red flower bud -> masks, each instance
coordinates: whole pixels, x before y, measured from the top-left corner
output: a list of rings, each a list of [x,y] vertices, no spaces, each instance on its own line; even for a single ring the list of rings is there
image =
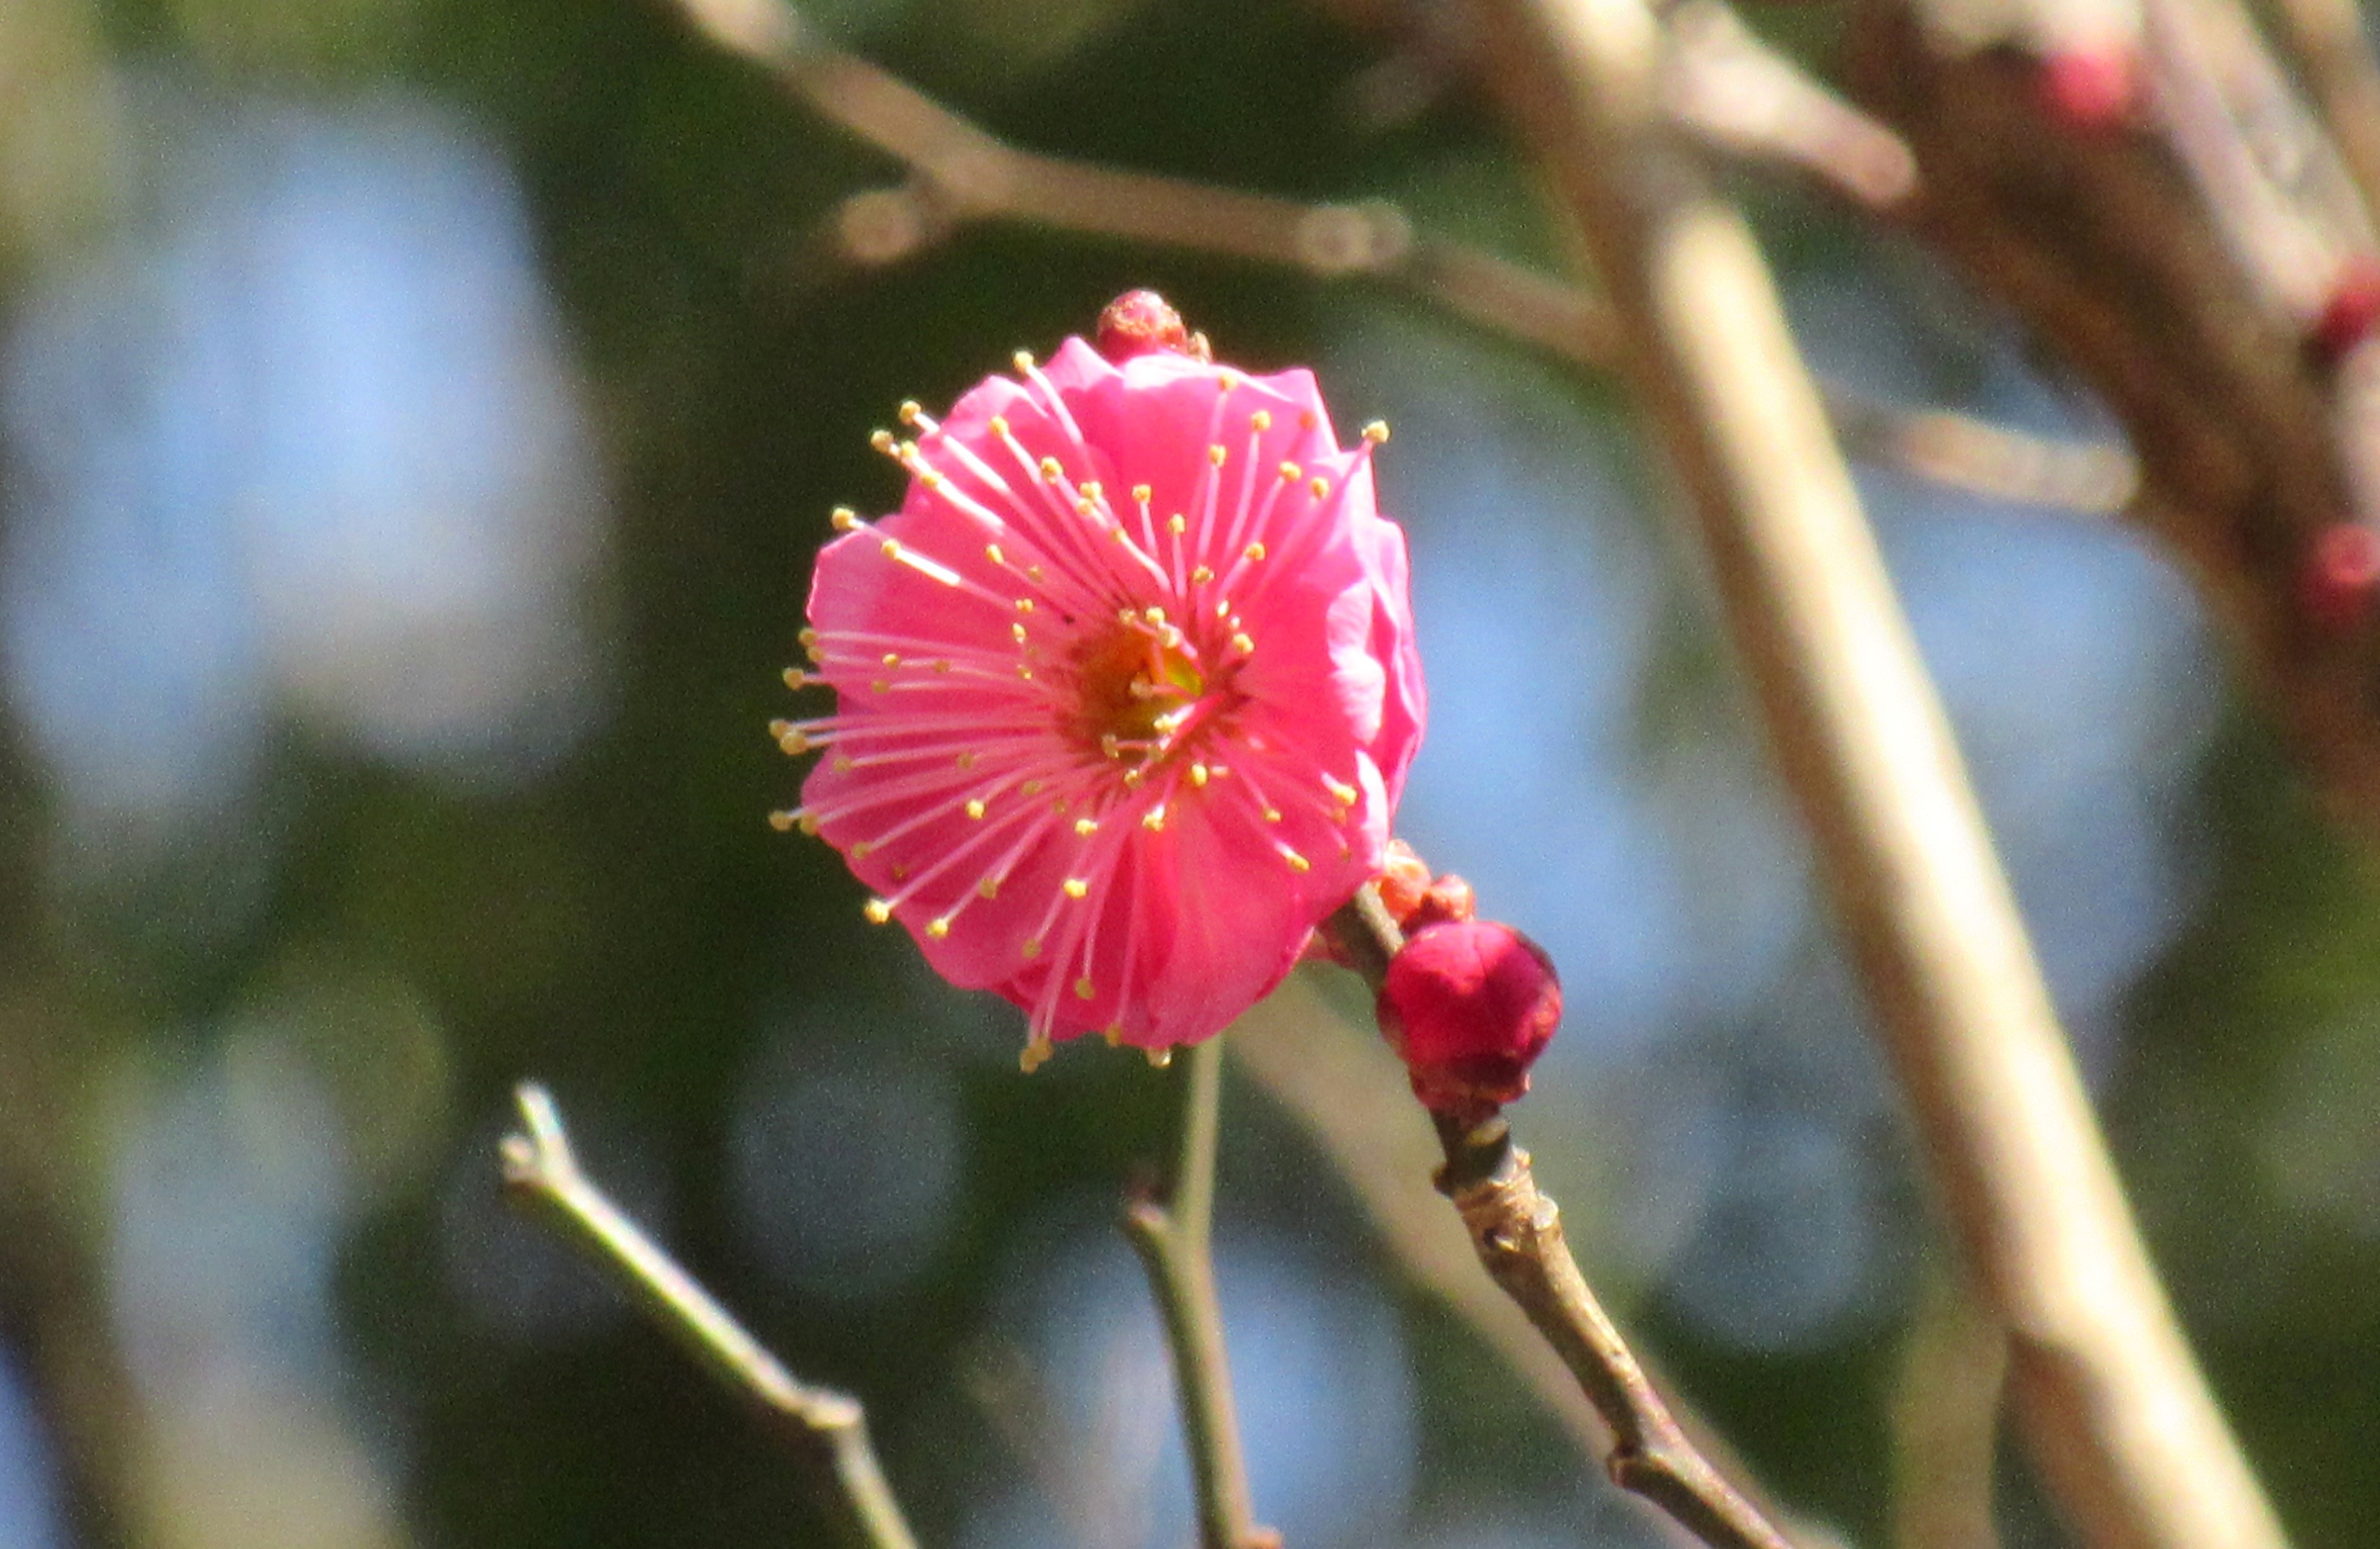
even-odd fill
[[[1470,920],[1475,916],[1475,902],[1470,884],[1451,873],[1433,879],[1427,864],[1404,841],[1392,839],[1377,886],[1383,909],[1407,936],[1434,924]]]
[[[2380,260],[2360,256],[2343,262],[2320,309],[2307,325],[2305,346],[2318,368],[2334,369],[2380,326]]]
[[[1428,926],[1411,937],[1389,965],[1376,1008],[1381,1030],[1406,1062],[1416,1096],[1434,1112],[1456,1115],[1474,1123],[1528,1091],[1530,1066],[1545,1048],[1561,1017],[1559,978],[1548,955],[1525,936],[1498,922],[1455,921]]]
[[[2301,601],[2308,615],[2322,627],[2336,631],[2349,629],[2368,616],[2380,591],[2380,534],[2357,522],[2338,522],[2323,529],[2313,539],[2301,573]]]
[[[1151,353],[1168,352],[1204,361],[1210,357],[1205,336],[1189,332],[1180,314],[1156,292],[1145,289],[1124,293],[1108,305],[1099,317],[1094,343],[1098,353],[1115,365]]]
[[[1409,935],[1437,924],[1472,921],[1475,916],[1475,898],[1470,884],[1458,875],[1445,874],[1434,879],[1413,909],[1401,923]]]
[[[2138,67],[2131,51],[2119,46],[2061,50],[2041,60],[2038,85],[2042,99],[2051,116],[2070,130],[2095,132],[2120,127],[2131,121],[2138,94]]]

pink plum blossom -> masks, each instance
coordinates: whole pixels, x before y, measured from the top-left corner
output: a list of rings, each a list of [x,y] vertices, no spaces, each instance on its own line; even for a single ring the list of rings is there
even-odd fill
[[[803,642],[816,669],[788,680],[832,686],[837,713],[772,727],[788,753],[822,749],[795,809],[771,820],[823,836],[873,891],[868,917],[905,924],[934,967],[957,986],[996,990],[1028,1014],[1027,1071],[1059,1040],[1093,1031],[1152,1052],[1208,1038],[1281,981],[1319,922],[1382,867],[1392,813],[1425,720],[1402,531],[1377,513],[1369,458],[1384,426],[1342,450],[1308,370],[1256,377],[1161,346],[1113,361],[1071,338],[1045,368],[1026,356],[963,395],[943,421],[904,405],[908,439],[876,438],[912,478],[900,511],[871,524],[838,510],[839,537],[818,558]]]

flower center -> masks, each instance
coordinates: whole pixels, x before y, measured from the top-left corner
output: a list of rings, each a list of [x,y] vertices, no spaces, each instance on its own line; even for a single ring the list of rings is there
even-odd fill
[[[1121,614],[1113,626],[1091,636],[1077,648],[1073,659],[1077,693],[1065,732],[1087,745],[1136,767],[1163,758],[1202,717],[1197,713],[1209,697],[1210,684],[1193,644],[1155,608],[1140,613]]]

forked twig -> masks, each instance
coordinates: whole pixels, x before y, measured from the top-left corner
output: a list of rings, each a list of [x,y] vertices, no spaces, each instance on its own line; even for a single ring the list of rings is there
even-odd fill
[[[523,1128],[504,1137],[498,1152],[507,1193],[552,1227],[626,1292],[656,1325],[728,1389],[750,1404],[816,1482],[821,1499],[851,1542],[864,1549],[917,1549],[914,1538],[875,1457],[860,1403],[844,1394],[799,1382],[580,1170],[550,1094],[533,1082],[515,1089]]]
[[[970,224],[995,221],[1275,265],[1320,279],[1364,278],[1396,286],[1490,333],[1603,371],[1615,367],[1617,337],[1607,307],[1581,289],[1483,249],[1422,234],[1393,202],[1312,203],[1044,154],[1011,145],[878,65],[807,41],[795,14],[777,0],[664,0],[709,40],[766,70],[809,110],[903,164],[907,182],[848,195],[801,248],[806,278],[827,267],[879,267],[912,259]],[[1726,152],[1791,168],[1861,210],[1888,212],[1909,194],[1912,163],[1896,137],[1767,48],[1714,0],[1694,0],[1678,64],[1663,85],[1679,123]],[[2098,515],[2120,510],[2131,496],[2131,458],[2119,448],[2036,437],[1949,411],[1909,411],[1838,384],[1828,386],[1827,404],[1848,449],[1867,460],[1985,496]]]

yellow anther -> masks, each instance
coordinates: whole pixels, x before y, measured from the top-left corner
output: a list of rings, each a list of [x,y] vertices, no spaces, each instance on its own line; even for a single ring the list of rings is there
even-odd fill
[[[870,923],[880,925],[887,924],[892,917],[892,907],[888,901],[880,898],[870,898],[863,907],[863,914]]]
[[[1088,518],[1097,515],[1097,504],[1087,497],[1080,497],[1075,503],[1075,508],[1078,515]]]
[[[1313,497],[1318,501],[1329,496],[1331,487],[1330,480],[1318,476],[1309,481],[1308,488]]]
[[[1188,772],[1190,781],[1194,787],[1204,788],[1208,783],[1210,777],[1208,767],[1203,763],[1195,762],[1190,765]]]
[[[948,915],[930,920],[926,927],[928,936],[937,939],[946,938],[950,932],[952,921]]]
[[[788,756],[799,756],[810,751],[812,745],[807,735],[797,731],[791,731],[779,737],[778,744],[782,753]]]
[[[881,664],[888,668],[898,668],[902,663],[902,659],[897,652],[886,652],[881,659]]]
[[[831,515],[831,524],[837,531],[850,531],[858,525],[859,519],[853,508],[839,506],[833,509]],[[805,645],[811,643],[806,639]]]
[[[980,820],[985,817],[988,808],[984,801],[980,799],[971,799],[965,804],[964,810],[970,819]]]
[[[1360,792],[1356,787],[1326,777],[1326,784],[1334,799],[1342,805],[1351,805],[1359,799]]]
[[[976,884],[976,891],[978,896],[986,900],[997,898],[1000,883],[999,877],[987,876]]]
[[[1178,536],[1186,532],[1186,519],[1182,514],[1175,514],[1169,517],[1167,523],[1168,530],[1172,534]]]
[[[1272,417],[1269,411],[1259,410],[1250,416],[1250,426],[1252,430],[1258,432],[1269,431],[1272,425]]]
[[[870,684],[871,692],[880,694],[889,692],[891,684],[889,680],[880,678],[872,681]]]
[[[806,647],[817,645],[820,638],[819,633],[814,627],[806,627],[797,634],[797,642]]]
[[[1162,831],[1166,822],[1166,810],[1161,805],[1151,808],[1142,817],[1141,823],[1145,829],[1152,832]]]
[[[1147,484],[1135,485],[1132,490],[1132,497],[1136,503],[1145,505],[1151,500],[1153,493],[1152,487]]]
[[[904,400],[897,410],[899,418],[904,425],[916,424],[922,412],[921,405],[914,400]]]
[[[1234,390],[1240,382],[1235,373],[1226,369],[1218,372],[1217,382],[1220,392],[1227,393]]]
[[[1154,626],[1165,623],[1166,614],[1161,607],[1152,605],[1143,610],[1141,616],[1146,623]]]
[[[888,559],[897,559],[903,551],[898,539],[882,539],[880,551]]]
[[[1249,543],[1244,551],[1244,558],[1250,562],[1260,562],[1266,557],[1267,551],[1265,545],[1261,541]]]
[[[1215,579],[1215,573],[1210,567],[1202,564],[1194,568],[1190,575],[1191,581],[1195,584],[1205,584]]]
[[[856,768],[856,760],[848,755],[838,755],[832,761],[832,766],[838,773],[847,773]]]
[[[1062,482],[1064,475],[1062,466],[1054,456],[1045,456],[1039,461],[1038,469],[1043,478],[1052,482]]]
[[[879,429],[870,433],[869,442],[872,448],[883,454],[892,454],[895,452],[896,440],[891,431],[885,429]]]
[[[1025,625],[1021,623],[1012,623],[1011,633],[1014,641],[1021,646],[1028,640],[1028,633]]]
[[[1122,1041],[1122,1030],[1119,1024],[1111,1024],[1102,1030],[1101,1035],[1110,1048],[1120,1047]]]
[[[1044,781],[1038,780],[1028,780],[1020,786],[1020,793],[1028,798],[1038,796],[1044,788]]]
[[[1311,865],[1305,856],[1293,850],[1283,848],[1281,852],[1293,871],[1302,874],[1310,871]]]
[[[1074,984],[1074,991],[1078,998],[1087,1000],[1095,998],[1096,990],[1094,982],[1088,975],[1079,977]]]
[[[1031,598],[1020,598],[1015,599],[1014,607],[1017,611],[1024,613],[1031,613],[1034,610],[1034,603]]]
[[[953,671],[953,662],[947,659],[938,659],[930,663],[930,670],[939,674],[946,674]]]
[[[1269,824],[1278,824],[1282,821],[1283,815],[1278,808],[1268,805],[1262,811],[1262,819]]]
[[[1227,459],[1227,452],[1225,447],[1219,443],[1208,446],[1208,456],[1211,466],[1220,468],[1224,465]]]
[[[1043,944],[1039,937],[1028,937],[1020,945],[1020,955],[1026,960],[1037,959],[1042,950]]]
[[[850,853],[852,859],[863,859],[874,852],[876,846],[873,841],[857,841],[851,845]]]
[[[990,563],[996,566],[1004,566],[1006,563],[1003,551],[998,543],[986,545],[985,554]]]
[[[978,756],[973,750],[960,752],[954,758],[955,767],[964,771],[972,769],[975,766]]]
[[[1172,1049],[1169,1048],[1148,1048],[1145,1052],[1148,1064],[1155,1069],[1162,1070],[1169,1067],[1172,1059]]]
[[[1062,883],[1062,889],[1068,898],[1078,901],[1087,897],[1090,886],[1086,878],[1069,877]]]
[[[1045,577],[1043,567],[1038,563],[1026,566],[1026,574],[1028,579],[1038,584],[1042,582]]]
[[[995,415],[989,422],[989,428],[995,436],[1004,438],[1011,434],[1011,426],[1004,417]]]
[[[1234,649],[1244,654],[1252,653],[1255,648],[1255,644],[1250,636],[1245,633],[1236,633],[1231,638],[1230,643]]]
[[[786,687],[795,691],[806,687],[809,682],[808,675],[799,668],[788,667],[783,671],[782,678]]]
[[[1078,487],[1079,493],[1085,498],[1096,502],[1102,497],[1103,491],[1101,482],[1095,480],[1087,480],[1081,483]]]
[[[769,812],[767,819],[771,827],[779,833],[791,831],[795,824],[795,817],[793,812],[783,810]]]
[[[1073,827],[1078,837],[1087,837],[1096,832],[1099,826],[1096,819],[1089,817],[1084,817],[1076,820]]]
[[[1029,665],[1020,664],[1016,668],[1016,674],[1019,679],[1025,681],[1031,681],[1035,675]]]
[[[1013,365],[1019,373],[1030,372],[1035,363],[1034,357],[1030,352],[1019,349],[1012,357]]]
[[[1390,438],[1390,429],[1386,421],[1377,420],[1364,426],[1361,438],[1376,446],[1385,443]]]
[[[1023,1073],[1029,1075],[1048,1062],[1054,1053],[1054,1046],[1045,1038],[1036,1037],[1028,1040],[1019,1057],[1019,1066]]]
[[[796,827],[807,836],[816,837],[820,831],[820,821],[815,816],[805,812],[798,812],[794,815]]]

